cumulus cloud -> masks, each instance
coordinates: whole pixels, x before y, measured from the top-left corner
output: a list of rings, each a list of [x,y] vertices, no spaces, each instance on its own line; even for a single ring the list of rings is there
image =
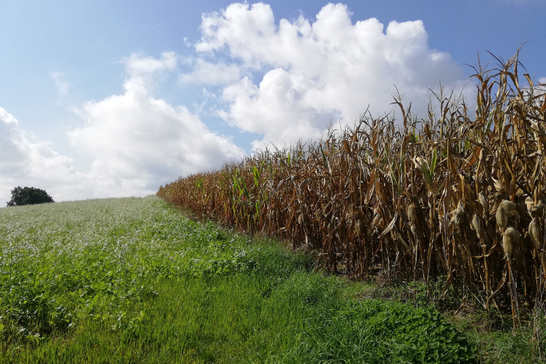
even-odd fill
[[[263,140],[255,142],[255,146],[270,142],[281,144],[320,135],[330,122],[352,125],[367,108],[376,116],[393,110],[392,101],[397,87],[403,95],[406,104],[412,103],[412,109],[424,115],[430,96],[429,88],[437,89],[440,82],[448,89],[461,89],[466,81],[462,68],[455,63],[447,53],[428,48],[428,35],[422,21],[390,22],[386,28],[378,20],[373,18],[352,23],[350,10],[344,4],[327,4],[316,16],[316,20],[312,21],[301,16],[294,20],[281,19],[277,25],[270,6],[262,3],[252,4],[236,3],[221,11],[203,15],[201,27],[202,38],[195,46],[197,53],[208,57],[226,55],[243,70],[265,74],[262,78],[255,80],[246,76],[224,88],[222,96],[229,106],[218,114],[231,124],[243,130],[264,134]]]
[[[0,161],[0,208],[11,198],[10,191],[17,186],[26,186],[46,189],[55,199],[75,199],[87,183],[85,176],[75,171],[73,167],[73,159],[62,155],[53,150],[48,142],[34,142],[30,140],[19,126],[18,120],[4,109],[0,107],[0,153],[2,157]]]
[[[226,161],[241,158],[245,153],[228,139],[211,132],[198,116],[191,114],[185,106],[173,106],[161,99],[153,98],[144,79],[162,70],[170,70],[174,68],[172,63],[173,57],[163,54],[161,59],[141,58],[134,54],[125,62],[130,76],[124,83],[125,92],[120,95],[114,95],[100,101],[88,101],[76,111],[85,124],[81,127],[67,133],[74,146],[89,153],[95,158],[90,175],[104,193],[142,194],[144,190],[154,194],[160,184],[171,182],[179,176],[219,167]]]
[[[295,142],[300,138],[305,139],[318,139],[330,123],[340,119],[339,111],[333,108],[324,108],[319,104],[320,100],[313,99],[317,94],[321,87],[314,81],[301,75],[295,75],[282,69],[274,69],[265,75],[259,85],[254,85],[247,76],[242,80],[225,88],[222,93],[223,99],[229,102],[230,106],[228,111],[220,111],[219,115],[233,125],[247,131],[264,135],[264,141],[253,141],[254,148],[259,148],[263,142],[272,142],[278,146],[282,146]]]
[[[183,83],[210,84],[215,85],[222,85],[237,81],[240,79],[240,70],[238,66],[233,64],[229,65],[223,62],[214,63],[210,63],[198,58],[194,61],[193,70],[191,73],[183,74],[180,77],[180,81]]]
[[[132,196],[143,196],[155,193],[161,184],[169,183],[182,176],[219,167],[226,161],[239,159],[244,156],[244,151],[232,143],[230,139],[216,134],[208,129],[204,123],[184,106],[174,106],[159,98],[151,97],[150,90],[153,86],[154,77],[158,72],[171,71],[176,68],[176,55],[165,53],[158,59],[134,54],[124,60],[128,76],[124,83],[124,93],[108,97],[102,100],[85,102],[73,112],[82,120],[82,125],[70,131],[67,135],[74,148],[89,155],[93,161],[89,173],[82,173],[75,171],[72,158],[57,153],[49,142],[34,142],[27,138],[14,116],[0,107],[0,152],[3,157],[0,161],[0,204],[4,206],[10,198],[10,190],[17,186],[30,186],[44,189],[57,201],[93,198]]]
[[[176,69],[178,58],[174,52],[163,52],[160,59],[156,59],[152,57],[146,56],[136,53],[131,54],[129,57],[123,59],[122,61],[125,65],[127,72],[133,77],[146,75],[150,75],[156,72],[166,70],[172,70]]]

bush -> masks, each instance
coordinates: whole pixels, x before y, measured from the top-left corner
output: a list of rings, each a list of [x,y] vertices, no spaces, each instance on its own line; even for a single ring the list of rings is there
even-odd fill
[[[11,200],[7,204],[8,207],[13,206],[31,205],[51,202],[55,202],[54,201],[51,196],[48,195],[46,191],[37,188],[31,187],[15,187],[11,192],[12,196]]]

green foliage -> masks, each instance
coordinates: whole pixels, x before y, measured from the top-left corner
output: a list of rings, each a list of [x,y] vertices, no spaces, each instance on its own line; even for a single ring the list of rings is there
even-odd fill
[[[466,338],[442,318],[440,314],[429,306],[419,307],[401,303],[369,299],[365,300],[348,300],[340,298],[339,279],[301,273],[296,273],[275,289],[269,300],[276,303],[274,309],[278,311],[278,317],[290,321],[303,321],[301,328],[294,330],[294,344],[286,351],[273,355],[273,362],[287,363],[477,363],[476,354]]]
[[[6,202],[8,207],[13,206],[32,205],[45,203],[54,202],[51,196],[48,195],[46,191],[37,188],[31,187],[15,187],[11,192],[12,197],[10,201]]]
[[[308,318],[308,329],[301,333],[297,345],[282,362],[340,362],[341,357],[352,363],[476,363],[476,357],[466,338],[443,320],[437,312],[431,309],[419,308],[395,302],[386,302],[374,300],[352,301],[336,309],[329,308],[321,314]]]

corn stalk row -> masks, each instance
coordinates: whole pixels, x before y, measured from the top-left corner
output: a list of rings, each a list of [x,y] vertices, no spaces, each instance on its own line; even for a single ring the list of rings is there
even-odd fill
[[[523,74],[529,86],[521,87],[518,72],[521,67],[517,55],[489,71],[476,66],[477,94],[475,115],[471,118],[464,101],[453,95],[434,94],[435,107],[430,106],[427,118],[417,119],[396,97],[402,120],[397,121],[389,115],[377,119],[365,113],[355,128],[330,131],[321,141],[298,144],[287,149],[263,150],[236,163],[226,165],[219,171],[196,174],[161,187],[157,195],[197,213],[251,234],[260,233],[289,241],[294,249],[305,247],[318,250],[328,271],[345,274],[354,279],[364,279],[379,271],[407,280],[423,279],[426,283],[438,276],[447,276],[445,291],[451,286],[470,292],[489,310],[491,306],[511,308],[515,326],[523,305],[531,307],[543,296],[546,279],[545,225],[546,98],[541,85],[534,85],[528,74]]]

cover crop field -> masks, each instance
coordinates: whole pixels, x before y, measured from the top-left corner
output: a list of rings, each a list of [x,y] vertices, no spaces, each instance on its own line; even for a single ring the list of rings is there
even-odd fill
[[[0,363],[255,363],[405,363],[409,362],[446,363],[475,362],[475,351],[467,338],[430,307],[370,299],[360,300],[354,298],[364,285],[315,272],[314,261],[309,255],[289,252],[278,244],[219,229],[212,224],[199,224],[188,219],[159,198],[150,196],[146,198],[94,200],[15,207],[0,209]]]

